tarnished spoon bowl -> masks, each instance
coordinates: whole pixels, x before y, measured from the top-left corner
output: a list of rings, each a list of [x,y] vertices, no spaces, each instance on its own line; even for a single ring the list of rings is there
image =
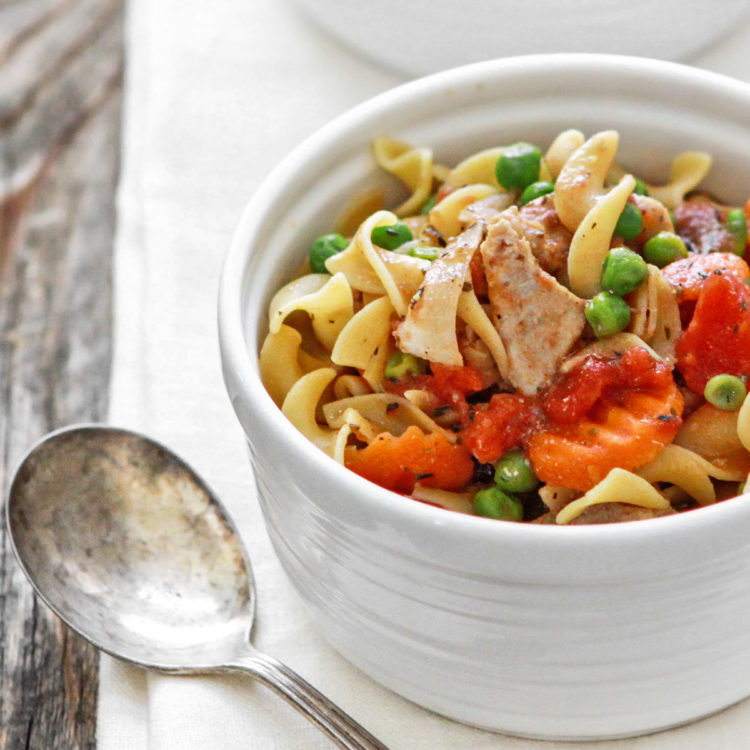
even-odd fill
[[[250,641],[256,605],[250,564],[235,527],[210,489],[189,467],[165,447],[141,435],[116,428],[82,424],[51,433],[29,451],[11,482],[7,504],[8,527],[18,560],[38,594],[63,621],[96,646],[112,655],[140,665],[178,673],[209,671],[250,671],[324,729],[340,747],[367,750],[385,747],[290,669],[253,648]]]

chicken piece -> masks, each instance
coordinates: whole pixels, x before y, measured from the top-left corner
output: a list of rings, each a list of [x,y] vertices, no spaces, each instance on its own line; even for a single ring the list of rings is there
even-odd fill
[[[463,224],[467,226],[477,221],[489,222],[493,220],[505,209],[512,205],[513,197],[511,193],[501,193],[491,195],[485,198],[470,204],[459,213],[459,221]]]
[[[519,217],[523,234],[529,242],[532,252],[544,270],[555,276],[565,267],[572,237],[572,233],[563,225],[555,209],[553,195],[546,195],[532,201],[520,208]]]
[[[533,395],[554,375],[560,363],[581,335],[585,324],[584,311],[585,301],[574,295],[540,267],[523,232],[523,227],[516,208],[506,210],[490,227],[486,238],[480,247],[487,280],[492,320],[507,350],[509,365],[508,378],[513,386],[526,395]]]
[[[422,284],[410,302],[406,317],[395,329],[394,334],[401,351],[438,363],[455,366],[463,365],[463,358],[458,347],[456,321],[458,302],[469,272],[469,265],[484,236],[486,225],[482,222],[477,222],[459,235],[443,250],[439,258],[432,263],[426,273]]]
[[[604,503],[606,504],[592,506],[586,509],[578,516],[569,523],[573,525],[602,524],[635,521],[659,517],[676,513],[671,507],[664,509],[652,509],[629,505],[622,503]]]
[[[595,525],[634,521],[654,518],[677,513],[674,509],[655,510],[619,503],[608,503],[606,504],[592,506],[583,511],[581,515],[570,521],[568,525]],[[556,512],[550,511],[534,519],[531,523],[543,525],[556,525]]]

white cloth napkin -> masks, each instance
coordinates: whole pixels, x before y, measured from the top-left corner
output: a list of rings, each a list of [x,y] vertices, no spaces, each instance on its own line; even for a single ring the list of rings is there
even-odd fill
[[[289,149],[336,114],[400,81],[317,32],[294,8],[276,0],[160,0],[131,0],[128,13],[125,120],[115,272],[115,350],[110,422],[146,432],[180,452],[204,477],[222,499],[241,530],[253,562],[259,602],[255,644],[299,672],[395,750],[546,748],[560,745],[520,740],[477,730],[435,716],[380,687],[342,659],[316,634],[272,551],[260,517],[243,436],[230,408],[221,380],[215,321],[217,285],[221,263],[243,206],[262,179]],[[300,748],[330,750],[332,743],[275,695],[245,676],[171,677],[148,673],[103,656],[99,699],[98,750],[283,750]],[[750,722],[750,702],[745,702],[708,720],[653,737],[584,746],[612,750],[731,750],[746,746]],[[750,29],[745,29],[700,59],[699,64],[750,80],[750,60],[746,58]]]

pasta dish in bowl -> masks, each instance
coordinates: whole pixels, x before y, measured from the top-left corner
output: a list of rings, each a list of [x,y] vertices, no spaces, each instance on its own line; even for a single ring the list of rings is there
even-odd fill
[[[330,123],[286,157],[247,204],[224,265],[218,306],[222,367],[229,397],[249,442],[259,499],[271,542],[318,630],[339,652],[374,679],[420,706],[475,726],[534,737],[601,739],[655,731],[702,717],[750,695],[750,502],[742,493],[747,477],[747,286],[745,201],[750,193],[750,91],[742,83],[678,65],[614,56],[562,55],[499,60],[441,73],[384,93]]]
[[[379,485],[443,507],[501,519],[542,523],[605,522],[662,516],[740,494],[750,469],[750,401],[744,404],[750,364],[750,270],[743,259],[749,236],[744,206],[727,206],[696,190],[710,169],[711,155],[691,150],[675,156],[667,185],[648,185],[615,162],[619,136],[613,129],[586,137],[576,129],[560,132],[543,155],[537,146],[524,142],[481,150],[451,168],[433,161],[432,151],[381,136],[373,145],[378,164],[399,177],[410,193],[397,208],[344,217],[341,226],[354,225],[350,236],[330,232],[312,242],[306,272],[280,289],[269,305],[270,330],[260,351],[261,378],[287,417],[307,437],[336,460]]]

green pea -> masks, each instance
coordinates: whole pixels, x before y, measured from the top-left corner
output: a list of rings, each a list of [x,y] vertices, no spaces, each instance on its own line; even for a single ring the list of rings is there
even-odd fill
[[[528,492],[536,488],[539,483],[529,460],[519,448],[505,453],[498,462],[494,476],[495,482],[500,489],[509,492]]]
[[[415,377],[426,372],[426,363],[411,354],[402,352],[398,349],[394,354],[389,357],[384,369],[384,377],[389,380],[397,382],[409,374]]]
[[[595,334],[599,338],[615,334],[625,329],[629,323],[631,314],[630,308],[623,298],[605,290],[596,295],[585,304],[584,313]]]
[[[643,250],[643,255],[646,261],[661,268],[679,259],[688,257],[688,252],[684,241],[677,235],[671,232],[666,231],[662,231],[649,239],[645,244]]]
[[[395,250],[406,242],[413,240],[412,232],[406,224],[402,222],[398,222],[392,225],[385,225],[376,227],[372,230],[371,237],[372,242],[382,248],[388,250]]]
[[[420,210],[420,215],[427,215],[433,209],[436,204],[437,200],[437,193],[432,193],[423,204]]]
[[[732,252],[740,256],[744,256],[745,251],[748,240],[748,230],[746,217],[742,208],[733,208],[728,212],[725,225],[727,230],[731,236],[733,241]]]
[[[473,508],[476,515],[502,520],[515,521],[521,521],[523,517],[523,506],[518,499],[505,493],[497,487],[492,487],[478,491],[474,496]]]
[[[347,239],[338,233],[328,233],[319,237],[311,244],[309,252],[309,262],[312,273],[328,273],[325,265],[325,261],[332,256],[337,254],[347,247],[349,243]]]
[[[650,194],[647,186],[645,182],[639,178],[635,178],[635,186],[632,192],[639,195],[648,196]]]
[[[523,190],[532,183],[538,180],[541,163],[541,152],[538,147],[526,142],[518,142],[504,149],[495,166],[495,173],[498,183],[508,190]]]
[[[735,376],[727,374],[720,374],[712,377],[707,383],[704,390],[704,395],[707,401],[717,408],[728,411],[737,411],[742,405],[747,394],[745,383],[739,378]]]
[[[635,239],[641,231],[643,227],[643,218],[641,213],[635,205],[627,202],[616,224],[614,231],[614,235],[618,236],[627,241]]]
[[[412,257],[419,258],[425,260],[434,261],[440,256],[440,249],[432,246],[417,246],[409,249],[407,254]]]
[[[609,251],[604,261],[601,282],[602,289],[613,293],[622,296],[639,287],[648,276],[648,267],[642,256],[626,247],[616,247]]]
[[[554,183],[547,181],[536,181],[527,186],[524,190],[519,201],[520,205],[525,205],[535,199],[553,192],[554,190]]]

